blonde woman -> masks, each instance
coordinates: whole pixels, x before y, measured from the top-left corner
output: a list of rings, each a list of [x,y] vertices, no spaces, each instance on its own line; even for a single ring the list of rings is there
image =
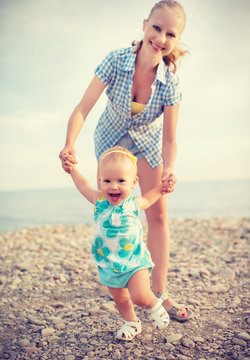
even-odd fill
[[[109,54],[96,69],[95,74],[80,102],[76,107],[69,120],[65,148],[60,152],[60,157],[64,170],[69,173],[73,165],[76,161],[74,145],[78,135],[90,111],[106,87],[107,104],[95,130],[95,150],[98,161],[104,151],[116,145],[120,145],[130,150],[138,159],[138,167],[139,183],[142,196],[161,181],[168,190],[168,184],[176,184],[176,178],[173,173],[177,153],[176,132],[181,93],[178,76],[176,72],[178,59],[186,53],[179,48],[179,41],[185,26],[185,13],[182,6],[175,0],[164,0],[156,3],[143,23],[144,38],[141,42],[128,48],[114,51]],[[157,202],[145,211],[148,224],[148,247],[155,265],[152,271],[152,287],[155,294],[165,293],[169,259],[169,231],[167,215],[167,196],[159,198]],[[187,308],[183,305],[178,304],[170,297],[162,303],[171,317],[179,321],[186,321],[190,317]],[[159,116],[163,114],[163,120]],[[71,162],[68,161],[70,155]]]

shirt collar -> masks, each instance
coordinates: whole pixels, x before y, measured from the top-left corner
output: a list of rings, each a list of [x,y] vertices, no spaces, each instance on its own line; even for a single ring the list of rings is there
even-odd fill
[[[165,63],[163,59],[161,59],[157,69],[156,78],[156,80],[158,80],[164,84],[166,84],[166,77],[170,76],[169,75],[169,68]]]
[[[124,71],[130,71],[134,70],[135,61],[136,57],[136,53],[133,52],[133,48],[131,48],[131,52],[129,53],[127,57],[124,65],[123,68]]]

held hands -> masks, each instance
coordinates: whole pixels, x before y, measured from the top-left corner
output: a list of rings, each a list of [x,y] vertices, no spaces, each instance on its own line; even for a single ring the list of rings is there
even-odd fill
[[[175,185],[177,181],[177,179],[175,175],[171,172],[167,171],[169,170],[164,170],[162,174],[162,189],[161,191],[162,195],[173,192],[175,189]]]
[[[60,152],[59,157],[62,163],[62,166],[65,172],[69,174],[70,174],[74,165],[77,164],[77,161],[75,157],[75,152],[74,148],[68,147],[66,147]]]

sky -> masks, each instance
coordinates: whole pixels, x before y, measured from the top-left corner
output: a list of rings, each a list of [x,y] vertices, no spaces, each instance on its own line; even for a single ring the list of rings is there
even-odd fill
[[[133,40],[139,40],[143,37],[142,25],[155,1],[147,0],[103,0],[0,0],[0,143],[2,156],[0,158],[0,191],[27,189],[63,188],[73,186],[70,176],[63,172],[58,156],[64,145],[68,119],[79,101],[93,76],[95,68],[111,50],[129,46]],[[179,181],[231,180],[250,179],[250,120],[249,92],[250,67],[250,4],[249,0],[212,0],[208,1],[194,0],[184,0],[180,2],[186,11],[187,23],[181,40],[189,48],[189,54],[182,62],[179,70],[183,93],[177,133],[178,151],[175,173]],[[76,143],[77,158],[79,163],[79,168],[91,182],[95,184],[96,172],[96,161],[94,151],[93,133],[98,120],[105,106],[106,96],[104,92],[89,115]]]

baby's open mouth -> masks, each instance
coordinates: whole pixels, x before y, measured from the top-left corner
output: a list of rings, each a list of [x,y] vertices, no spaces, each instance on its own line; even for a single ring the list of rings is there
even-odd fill
[[[113,199],[119,198],[121,194],[119,193],[110,193],[109,196],[110,194],[111,198],[115,198]]]

